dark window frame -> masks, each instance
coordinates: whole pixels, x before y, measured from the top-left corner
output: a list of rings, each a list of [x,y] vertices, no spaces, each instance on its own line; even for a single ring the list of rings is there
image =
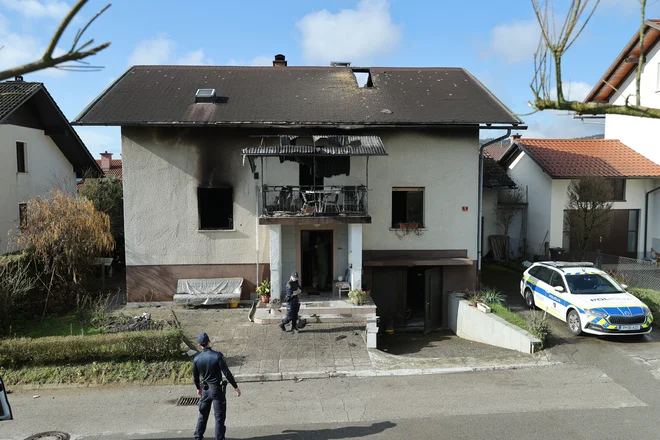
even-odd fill
[[[28,173],[27,160],[27,143],[23,141],[16,141],[16,151],[17,169],[17,173],[23,174]]]
[[[217,187],[207,187],[199,186],[197,190],[198,218],[198,230],[205,231],[213,231],[234,230],[234,188],[229,186]],[[211,202],[210,199],[218,198],[218,203],[223,203],[222,197],[229,197],[229,200],[223,201],[229,205],[215,210],[206,203],[215,203],[215,201]],[[219,216],[223,216],[221,220]]]
[[[558,271],[554,270],[552,270],[553,274],[551,276],[549,285],[554,288],[554,287],[561,286],[566,292],[566,284],[562,275]],[[558,282],[553,281],[558,278]]]
[[[425,228],[425,187],[392,187],[391,196],[391,223],[390,227],[393,229],[402,229],[401,224],[402,223],[417,223],[419,228]],[[421,195],[421,205],[418,209],[419,213],[417,219],[414,215],[410,215],[413,208],[410,203],[416,203],[410,199],[410,194]],[[403,216],[401,211],[395,212],[395,206],[404,203],[402,194],[405,194],[405,208],[406,212]],[[400,217],[405,217],[404,222],[402,222]]]
[[[626,196],[627,182],[625,178],[608,178],[606,182],[610,183],[613,189],[613,196],[611,201],[616,202],[626,202]]]
[[[640,209],[629,209],[628,212],[627,240],[627,252],[634,253],[638,252],[639,231],[640,215]],[[630,216],[631,212],[635,212],[636,221],[633,230],[631,227]],[[631,250],[629,245],[630,243],[630,233],[634,234],[634,239],[633,243],[635,248]]]

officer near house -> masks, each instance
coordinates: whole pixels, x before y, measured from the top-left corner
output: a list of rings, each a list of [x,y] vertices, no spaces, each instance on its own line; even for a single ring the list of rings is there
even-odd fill
[[[198,342],[203,351],[193,359],[193,377],[197,392],[200,397],[199,410],[199,415],[194,436],[198,440],[203,440],[206,429],[211,407],[213,405],[215,420],[215,440],[224,440],[226,428],[225,424],[226,414],[226,391],[227,381],[234,387],[237,397],[241,396],[241,392],[221,352],[212,350],[209,337],[206,333],[201,333],[198,337]],[[222,379],[223,373],[226,379]]]
[[[291,322],[291,332],[295,332],[298,331],[297,325],[298,321],[298,316],[300,305],[298,294],[301,293],[297,272],[293,272],[291,275],[289,280],[286,285],[285,292],[286,292],[285,299],[287,303],[287,314],[283,319],[279,326],[285,332],[285,325]]]

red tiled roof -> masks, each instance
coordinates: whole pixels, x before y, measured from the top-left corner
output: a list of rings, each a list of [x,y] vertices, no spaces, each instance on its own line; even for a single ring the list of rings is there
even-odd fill
[[[660,166],[627,146],[618,140],[600,139],[581,140],[577,139],[530,139],[524,138],[515,143],[530,154],[534,160],[554,178],[574,178],[586,176],[619,177],[639,178],[644,177],[660,177]]]
[[[113,176],[121,180],[123,176],[122,161],[121,159],[111,159],[110,170],[103,170],[105,177]],[[97,159],[96,161],[100,168],[102,165],[102,161]]]
[[[510,146],[509,142],[505,143],[498,143],[487,146],[484,150],[484,152],[498,162],[508,150]]]

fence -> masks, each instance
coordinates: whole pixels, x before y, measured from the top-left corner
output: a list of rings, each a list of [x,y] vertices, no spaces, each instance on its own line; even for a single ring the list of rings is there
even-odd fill
[[[277,186],[263,186],[262,191],[262,208],[264,216],[314,216],[337,215],[367,215],[368,210],[367,199],[367,186],[327,186],[321,187]]]
[[[586,252],[582,260],[592,262],[597,267],[613,274],[622,282],[632,287],[650,289],[660,291],[660,267],[656,261],[627,258],[595,252]]]

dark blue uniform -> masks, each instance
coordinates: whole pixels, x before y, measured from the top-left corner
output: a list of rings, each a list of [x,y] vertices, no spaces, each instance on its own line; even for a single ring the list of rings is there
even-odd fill
[[[290,321],[292,325],[292,331],[297,329],[298,316],[300,305],[298,295],[293,295],[293,293],[300,288],[299,282],[296,280],[289,280],[286,285],[286,293],[285,300],[287,303],[287,313],[286,317],[282,321],[282,325],[287,325]]]
[[[200,413],[194,435],[196,439],[202,439],[206,429],[212,402],[214,407],[215,419],[215,439],[220,440],[225,439],[226,400],[225,389],[222,382],[222,374],[224,374],[227,380],[234,388],[238,387],[236,382],[224,359],[222,353],[214,351],[210,348],[204,348],[202,352],[197,355],[193,361],[193,369],[194,383],[198,390],[202,389],[202,395],[200,400],[199,409]]]

